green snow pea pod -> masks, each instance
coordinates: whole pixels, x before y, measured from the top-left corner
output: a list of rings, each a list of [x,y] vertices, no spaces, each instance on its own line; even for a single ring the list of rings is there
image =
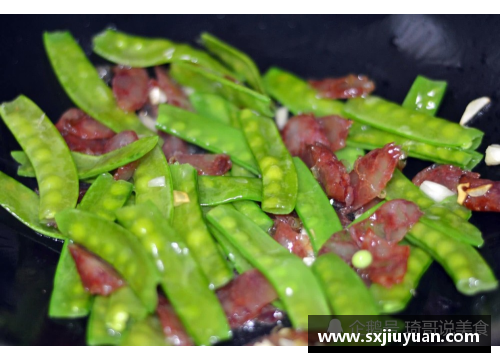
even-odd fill
[[[240,130],[224,124],[218,121],[215,121],[177,107],[166,105],[160,105],[156,127],[162,131],[167,132],[214,153],[224,153],[228,154],[233,162],[249,170],[258,176],[259,173],[259,167],[251,151],[246,142],[244,134]]]
[[[150,316],[142,320],[134,322],[128,330],[124,334],[121,345],[126,346],[168,346],[161,324],[156,316]]]
[[[126,130],[134,130],[139,136],[152,135],[151,131],[145,127],[134,112],[126,112],[118,107],[112,91],[99,76],[97,71],[73,37],[70,32],[45,32],[44,37],[45,48],[53,68],[62,86],[68,95],[77,106],[85,112],[117,133]]]
[[[459,292],[468,295],[472,295],[498,288],[498,283],[491,269],[474,247],[470,245],[457,240],[444,233],[429,226],[421,222],[419,222],[412,227],[406,237],[411,243],[421,248],[429,254],[439,263],[441,264],[448,274],[453,280]]]
[[[173,189],[172,180],[168,163],[160,147],[156,147],[143,157],[133,176],[137,204],[141,204],[149,201],[153,202],[161,212],[164,218],[171,222],[173,218],[173,213],[174,209],[173,202]],[[163,178],[164,182],[157,186],[149,186],[150,180]]]
[[[336,100],[318,98],[316,90],[310,87],[308,83],[292,74],[276,67],[273,67],[268,70],[263,79],[265,88],[269,94],[290,110],[293,114],[308,113],[313,113],[318,117],[330,115],[341,115],[343,107],[343,103]]]
[[[186,63],[172,63],[170,74],[179,84],[192,88],[198,92],[211,93],[219,95],[241,108],[249,108],[267,116],[273,116],[273,107],[272,100],[267,96],[257,92],[208,70]]]
[[[360,123],[354,122],[350,129],[347,141],[347,145],[353,147],[357,147],[369,150],[382,147],[388,143],[394,142],[402,147],[408,156],[437,163],[452,164],[467,169],[471,169],[477,165],[482,159],[483,155],[475,151],[460,149],[462,148],[437,146],[414,140]]]
[[[220,59],[238,75],[242,79],[246,81],[252,88],[261,93],[265,93],[264,87],[262,81],[259,70],[253,60],[246,54],[240,51],[210,34],[205,32],[201,36],[201,41],[210,52]]]
[[[105,317],[109,301],[109,297],[99,296],[95,296],[87,327],[87,344],[92,346],[101,345],[120,345],[121,341],[121,333],[110,329],[106,324]]]
[[[152,150],[154,146],[158,143],[158,136],[151,136],[142,138],[132,143],[108,153],[96,156],[75,152],[70,152],[76,166],[79,178],[84,180],[89,179],[105,172],[108,172],[125,165],[142,157]],[[21,163],[22,174],[18,173],[21,176],[34,177],[34,170],[32,165],[27,158],[23,151],[14,151],[10,153],[14,159]]]
[[[200,206],[213,206],[225,203],[230,203],[237,200],[248,200],[261,201],[262,197],[262,182],[259,178],[238,177],[216,176],[200,176],[198,179],[198,192]]]
[[[21,222],[36,232],[49,237],[57,239],[63,239],[63,236],[55,229],[39,221],[39,212],[40,198],[36,193],[19,182],[0,171],[0,205]]]
[[[370,288],[370,291],[375,299],[382,313],[387,314],[397,313],[405,309],[408,302],[414,295],[420,280],[423,275],[432,263],[432,258],[427,252],[415,246],[411,245],[410,248],[410,255],[408,260],[406,273],[401,283],[393,285],[391,288],[386,288],[379,284],[373,283]]]
[[[413,110],[419,111],[431,116],[435,115],[444,96],[447,86],[447,81],[435,81],[419,75],[417,76],[410,89],[403,103],[403,107]]]
[[[310,239],[315,252],[316,252],[322,247],[326,240],[335,233],[342,230],[343,228],[337,215],[328,198],[316,180],[307,166],[298,158],[295,157],[293,159],[297,173],[298,181],[298,188],[297,201],[295,210],[304,224],[304,226]]]
[[[378,308],[372,295],[362,280],[354,270],[337,255],[333,253],[327,253],[318,257],[312,265],[312,269],[320,283],[327,298],[332,312],[336,315],[379,315]]]
[[[347,146],[335,152],[335,154],[339,160],[343,163],[346,168],[347,172],[349,172],[353,169],[355,161],[360,157],[365,155],[365,151],[362,148],[356,147]]]
[[[273,120],[269,118],[257,115],[249,110],[245,110],[240,113],[240,123],[248,144],[258,162],[262,175],[262,202],[261,206],[263,211],[276,214],[287,214],[293,211],[296,203],[298,186],[297,175],[292,158],[282,141],[280,134]]]
[[[274,287],[289,316],[293,326],[302,329],[307,329],[308,321],[308,315],[328,315],[330,311],[321,287],[312,272],[301,259],[279,244],[256,224],[229,205],[219,205],[206,214],[209,222],[233,244],[245,258],[263,274]]]
[[[220,232],[212,225],[208,223],[208,228],[219,244],[224,254],[233,268],[240,274],[254,268],[253,267],[230,241]]]
[[[202,263],[197,264],[189,244],[184,242],[178,232],[166,222],[158,209],[151,202],[131,207],[123,208],[117,212],[118,221],[138,237],[143,247],[155,261],[160,275],[160,283],[164,291],[186,329],[197,345],[203,345],[212,344],[222,339],[230,338],[230,330],[223,310],[213,290],[209,286],[209,282],[201,269]],[[189,223],[185,223],[184,227],[189,228]],[[203,260],[204,263],[210,260]],[[188,229],[195,232],[196,230]]]
[[[217,288],[225,284],[233,278],[232,272],[228,267],[218,249],[216,242],[208,230],[199,204],[198,195],[198,177],[197,172],[194,168],[187,164],[179,165],[175,164],[170,166],[173,181],[174,189],[188,194],[189,202],[181,204],[175,207],[174,212],[173,226],[180,235],[185,241],[189,249],[205,274],[210,284]]]
[[[194,93],[189,96],[190,103],[197,113],[204,117],[221,122],[232,127],[239,128],[239,108],[219,95],[207,93]]]
[[[457,195],[453,195],[451,196],[444,199],[444,200],[436,204],[446,208],[454,213],[458,216],[465,220],[469,220],[473,212],[457,202]]]
[[[96,180],[92,184],[85,194],[78,207],[78,209],[91,212],[103,218],[111,221],[115,221],[115,211],[124,205],[133,191],[133,186],[131,183],[121,180],[115,181],[112,175],[105,173],[98,176]]]
[[[59,228],[64,235],[79,244],[106,261],[118,271],[150,312],[156,309],[157,302],[156,285],[158,281],[158,274],[153,264],[135,236],[131,233],[113,222],[109,221],[89,212],[73,209],[68,209],[56,214],[56,221]]]
[[[61,251],[54,279],[54,284],[49,307],[49,316],[52,318],[67,318],[84,317],[89,313],[91,305],[91,296],[89,292],[85,290],[73,259],[68,249],[69,240],[66,240]]]
[[[358,122],[412,139],[437,146],[452,147],[475,150],[480,144],[484,134],[480,130],[473,128],[465,128],[456,123],[428,115],[421,112],[410,110],[399,105],[374,96],[370,96],[366,98],[354,98],[347,101],[344,107],[344,114]]]
[[[23,149],[33,166],[37,180],[40,195],[39,218],[41,222],[48,222],[53,221],[55,214],[63,209],[75,207],[78,197],[79,188],[76,168],[66,143],[58,131],[41,109],[27,97],[21,95],[13,101],[0,104],[0,115]],[[53,162],[53,155],[57,155],[57,162]]]
[[[102,57],[112,62],[123,65],[142,68],[165,64],[177,61],[187,61],[218,72],[225,75],[236,76],[205,52],[194,48],[186,44],[178,44],[166,39],[150,38],[141,37],[119,32],[115,30],[107,29],[93,38],[93,51]]]
[[[387,184],[385,189],[386,195],[386,199],[390,200],[397,199],[405,199],[414,202],[423,211],[430,207],[434,205],[434,201],[427,196],[420,188],[415,185],[399,170],[396,168],[391,179]]]

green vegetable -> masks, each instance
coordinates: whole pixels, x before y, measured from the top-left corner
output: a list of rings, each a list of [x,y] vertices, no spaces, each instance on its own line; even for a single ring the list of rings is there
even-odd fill
[[[195,49],[188,45],[184,44],[178,44],[166,39],[160,39],[148,38],[131,35],[113,30],[107,29],[93,38],[94,52],[108,60],[121,65],[143,68],[179,61],[187,61],[218,72],[222,74],[233,75],[230,71],[213,58],[203,51]]]
[[[151,313],[156,308],[157,298],[156,285],[158,281],[158,274],[153,264],[135,236],[118,225],[89,212],[72,209],[68,209],[56,214],[56,221],[61,233],[81,245],[107,262],[117,270]]]
[[[216,228],[210,224],[208,224],[208,228],[219,244],[224,254],[228,260],[232,268],[233,268],[240,274],[254,268],[253,267],[230,241],[220,232]]]
[[[358,250],[352,257],[352,264],[355,268],[364,269],[370,266],[373,260],[373,256],[372,255],[369,251],[365,250]]]
[[[272,219],[264,212],[262,210],[258,204],[254,202],[250,201],[237,201],[232,203],[232,204],[237,210],[250,219],[255,223],[263,230],[267,232],[270,230],[274,223]]]
[[[373,215],[377,209],[381,207],[386,201],[382,201],[377,204],[373,206],[357,217],[349,226],[349,227],[367,219]]]
[[[101,345],[120,345],[121,341],[121,333],[110,329],[106,324],[105,320],[105,316],[107,312],[110,297],[96,296],[93,303],[87,327],[87,344],[92,346]]]
[[[134,112],[125,112],[118,107],[112,91],[99,76],[98,72],[87,58],[84,52],[69,32],[45,32],[44,37],[44,42],[47,54],[60,83],[68,95],[77,106],[85,112],[117,133],[126,130],[134,130],[139,136],[152,135],[151,131],[144,126]]]
[[[136,203],[141,204],[150,201],[160,210],[164,218],[171,222],[173,219],[173,213],[174,209],[173,202],[173,185],[169,167],[165,156],[160,147],[157,146],[146,155],[142,159],[133,176],[136,196]],[[162,177],[165,179],[165,185],[152,187],[148,185],[151,180]]]
[[[249,56],[217,38],[209,33],[202,33],[201,38],[202,42],[208,50],[220,59],[236,73],[239,77],[247,82],[252,88],[261,93],[265,93],[263,84],[260,75],[260,73],[256,65]]]
[[[280,134],[273,120],[269,118],[260,116],[255,114],[249,110],[245,110],[240,113],[240,123],[248,144],[254,155],[259,165],[262,175],[262,202],[261,206],[263,211],[275,214],[289,214],[295,207],[297,196],[298,186],[297,175],[293,161],[280,136]]]
[[[105,173],[98,176],[97,178],[87,191],[84,196],[78,207],[81,210],[91,212],[103,218],[111,221],[115,221],[115,211],[124,205],[132,192],[133,188],[132,184],[123,180],[115,181],[113,177],[109,173]]]
[[[246,87],[212,72],[197,66],[185,63],[174,63],[171,67],[171,76],[178,82],[184,86],[192,88],[198,92],[213,93],[221,96],[241,108],[247,108],[252,109],[266,116],[273,116],[272,103],[270,98],[260,93],[254,91]]]
[[[472,214],[472,211],[468,209],[464,206],[459,204],[457,201],[457,195],[453,195],[446,198],[436,205],[439,205],[446,208],[458,216],[465,220],[469,220]]]
[[[198,179],[198,189],[200,206],[214,206],[219,204],[228,203],[238,200],[247,200],[262,201],[262,182],[259,178],[237,177],[215,176],[200,176]]]
[[[298,195],[295,210],[299,216],[303,223],[315,252],[319,251],[325,242],[335,233],[343,229],[335,210],[330,203],[328,198],[306,165],[298,158],[294,157],[293,160],[297,172],[298,180]]]
[[[329,309],[321,288],[311,271],[300,258],[290,252],[275,241],[256,224],[230,206],[226,205],[219,205],[206,214],[209,222],[233,244],[243,256],[263,274],[274,287],[290,318],[295,328],[307,328],[308,322],[308,315],[329,315]]]
[[[188,194],[189,202],[181,204],[175,207],[174,213],[173,226],[185,242],[202,269],[210,283],[215,289],[224,285],[233,278],[233,273],[228,267],[218,249],[215,241],[208,230],[204,220],[198,199],[197,188],[198,188],[197,179],[197,171],[188,164],[180,165],[175,164],[170,166],[173,180],[174,189]]]
[[[209,282],[200,267],[210,261],[206,259],[197,266],[193,254],[195,249],[191,247],[192,243],[184,243],[179,234],[169,225],[164,220],[160,212],[150,201],[145,204],[124,208],[117,212],[118,221],[134,234],[140,241],[143,247],[155,261],[161,277],[160,282],[164,291],[186,329],[195,342],[202,345],[212,344],[222,339],[230,338],[230,330],[223,310],[214,292],[209,286]],[[191,229],[187,219],[183,226],[196,237],[204,237],[195,229]],[[177,184],[177,171],[173,170],[174,180]],[[194,241],[206,241],[201,238]],[[174,227],[177,222],[174,218]]]
[[[174,106],[164,105],[160,105],[156,127],[162,131],[167,132],[214,153],[224,153],[228,154],[233,162],[245,168],[258,175],[259,171],[258,165],[250,149],[246,143],[244,134],[238,129],[225,125],[221,122],[212,120]]]
[[[51,296],[49,310],[49,316],[52,318],[68,318],[83,317],[89,314],[91,303],[91,295],[85,290],[73,259],[68,249],[69,240],[66,240],[63,246],[55,274],[53,290]]]
[[[336,315],[379,315],[377,306],[372,296],[362,280],[355,271],[338,256],[333,253],[327,253],[318,257],[312,265],[312,269],[320,283],[327,298],[332,311]]]
[[[263,79],[265,87],[268,93],[295,114],[304,113],[313,113],[318,117],[330,115],[341,115],[343,107],[343,103],[336,100],[317,98],[317,91],[306,82],[292,74],[276,67],[273,67],[268,70]]]
[[[481,142],[484,133],[479,130],[472,128],[465,128],[456,123],[451,122],[444,119],[433,117],[417,111],[413,111],[378,97],[372,96],[365,98],[354,98],[347,101],[344,108],[344,114],[358,122],[412,139],[434,145],[448,147],[459,147],[473,150],[477,148]]]
[[[221,122],[235,128],[240,128],[239,123],[239,110],[236,106],[219,95],[207,93],[199,93],[195,92],[189,96],[190,103],[197,113],[206,118]]]
[[[121,341],[121,345],[126,346],[166,346],[168,345],[160,323],[157,317],[153,316],[150,316],[142,320],[135,322],[124,335]]]
[[[403,103],[403,107],[413,110],[419,111],[428,115],[431,116],[435,115],[444,96],[447,86],[447,82],[443,81],[435,81],[419,75],[415,80]]]
[[[336,157],[343,163],[346,168],[347,172],[349,172],[353,170],[354,164],[358,158],[364,156],[365,152],[362,148],[356,147],[347,146],[335,152]]]

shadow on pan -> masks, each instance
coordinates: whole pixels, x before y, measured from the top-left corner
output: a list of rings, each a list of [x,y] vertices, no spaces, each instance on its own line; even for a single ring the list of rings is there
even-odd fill
[[[272,65],[277,65],[306,78],[317,78],[362,72],[374,79],[377,85],[376,93],[394,102],[401,102],[417,74],[448,81],[449,87],[439,115],[447,119],[458,120],[469,101],[482,96],[489,96],[493,103],[473,124],[485,132],[484,141],[479,151],[483,153],[488,144],[500,142],[500,56],[500,17],[495,16],[265,16],[2,16],[0,23],[0,102],[11,100],[22,92],[40,105],[52,120],[56,120],[72,104],[59,85],[45,55],[42,42],[42,32],[49,30],[71,30],[90,56],[91,37],[107,27],[146,36],[163,37],[194,44],[202,31],[210,32],[250,54],[263,72]],[[60,243],[38,236],[15,220],[2,209],[0,213],[0,344],[29,345],[49,344],[56,345],[76,345],[85,343],[85,320],[54,321],[47,318],[47,310]],[[405,312],[409,314],[492,314],[493,344],[500,345],[500,291],[469,297],[459,294],[441,267],[434,263],[422,280],[416,295]],[[486,243],[481,252],[500,279],[500,214],[474,214],[471,220],[483,231]],[[0,126],[0,169],[10,175],[16,175],[16,165],[8,153],[19,147],[2,122]],[[239,333],[233,344],[245,344],[270,330],[258,328],[251,333]],[[486,178],[500,180],[500,167],[488,167],[482,162],[476,170]],[[405,171],[410,177],[429,164],[411,159]],[[95,65],[106,63],[96,55],[91,55]],[[29,187],[36,187],[32,180],[22,179]]]

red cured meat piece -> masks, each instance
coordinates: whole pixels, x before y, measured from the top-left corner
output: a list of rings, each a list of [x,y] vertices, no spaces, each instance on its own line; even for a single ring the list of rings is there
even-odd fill
[[[184,93],[182,89],[172,80],[170,78],[167,72],[164,68],[160,67],[155,67],[155,72],[158,83],[159,88],[164,92],[167,98],[167,103],[171,105],[179,107],[187,110],[191,110],[191,106],[188,98]]]
[[[123,147],[129,144],[134,142],[139,139],[137,135],[134,131],[123,131],[108,140],[104,147],[104,152],[107,153]],[[136,160],[125,165],[117,169],[113,175],[115,180],[129,180],[132,176],[140,161]]]
[[[306,146],[318,143],[322,144],[330,148],[330,143],[320,123],[315,119],[313,115],[308,115],[304,114],[290,118],[282,131],[282,137],[285,144],[292,156],[297,156],[301,158]]]
[[[189,164],[197,169],[199,175],[212,175],[217,176],[226,174],[231,168],[232,164],[229,156],[224,154],[193,154],[177,153],[168,161],[171,163],[179,162],[181,164]]]
[[[190,153],[188,144],[183,140],[177,137],[163,132],[159,132],[159,134],[162,138],[164,142],[162,149],[167,159],[168,160],[175,155],[182,154],[188,154]]]
[[[425,181],[431,181],[442,185],[455,192],[457,192],[457,187],[462,176],[466,176],[472,178],[478,179],[480,176],[480,174],[464,170],[456,166],[450,165],[439,165],[435,164],[428,167],[421,171],[414,177],[412,181],[415,185],[419,186]]]
[[[473,211],[486,212],[486,211],[493,212],[500,212],[500,182],[484,179],[478,179],[466,176],[462,176],[460,179],[460,184],[469,183],[469,187],[465,189],[465,191],[486,185],[493,185],[489,189],[484,195],[480,196],[467,196],[463,204],[464,206]]]
[[[292,253],[302,258],[313,256],[313,248],[307,235],[301,233],[302,225],[299,219],[288,215],[280,215],[275,217],[272,233],[273,238],[280,244],[286,248]]]
[[[181,322],[174,309],[167,299],[163,296],[159,294],[157,310],[156,311],[163,329],[164,334],[169,343],[173,345],[180,346],[190,346],[194,345],[192,341]]]
[[[350,74],[345,77],[339,78],[328,78],[321,80],[310,80],[309,83],[312,87],[316,89],[321,97],[333,99],[342,99],[362,97],[366,96],[375,90],[375,84],[368,77],[361,75],[356,75]]]
[[[148,84],[149,78],[145,69],[139,68],[131,68],[118,66],[113,68],[114,76],[112,80],[112,87],[113,93],[117,101],[118,106],[125,111],[132,112],[141,109],[146,103],[148,99]]]
[[[348,135],[350,128],[353,122],[351,121],[336,115],[332,115],[316,119],[321,126],[325,133],[329,141],[330,145],[330,149],[334,152],[341,149],[345,147],[346,143],[346,139]]]

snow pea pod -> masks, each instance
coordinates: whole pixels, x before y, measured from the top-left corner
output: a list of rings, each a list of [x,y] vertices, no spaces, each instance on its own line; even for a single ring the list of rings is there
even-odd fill
[[[57,239],[63,239],[63,236],[55,229],[46,225],[45,223],[41,223],[39,219],[39,212],[40,198],[36,193],[19,182],[0,171],[0,205],[21,222],[36,232],[49,237]]]
[[[136,237],[131,233],[113,222],[109,221],[89,212],[72,209],[68,209],[56,214],[56,220],[57,224],[62,233],[66,236],[106,261],[118,271],[150,312],[156,308],[157,300],[156,286],[158,279],[158,274],[144,249],[140,245]]]
[[[219,95],[207,93],[199,93],[195,92],[189,96],[190,103],[197,113],[204,117],[221,122],[232,127],[239,128],[239,108]]]
[[[455,165],[469,170],[475,167],[482,159],[483,155],[475,151],[460,149],[462,148],[437,146],[414,140],[360,123],[354,122],[350,129],[347,141],[348,146],[362,148],[367,150],[371,150],[383,147],[385,144],[393,142],[401,146],[408,156],[432,162]]]
[[[237,177],[215,176],[200,176],[198,179],[198,193],[200,206],[213,206],[225,203],[229,203],[238,200],[248,200],[261,201],[262,197],[262,182],[259,178]]]
[[[67,239],[62,248],[55,275],[53,289],[51,296],[49,308],[49,316],[52,318],[67,318],[84,317],[89,313],[92,301],[90,293],[86,291],[82,283],[74,261],[68,250],[69,241]]]
[[[139,136],[152,135],[151,131],[144,126],[134,112],[125,112],[118,107],[112,91],[99,76],[98,72],[87,58],[84,52],[69,32],[45,32],[44,37],[45,48],[53,68],[63,88],[75,104],[82,110],[117,133],[127,130],[134,130]]]
[[[259,167],[251,151],[246,142],[244,134],[238,129],[226,125],[220,122],[209,119],[188,111],[173,106],[165,105],[160,105],[156,127],[162,131],[167,132],[214,153],[224,153],[228,154],[233,162],[249,170],[258,176],[259,172]]]
[[[247,260],[265,276],[274,287],[289,316],[293,326],[302,329],[307,329],[308,321],[308,315],[329,315],[329,307],[319,283],[312,272],[301,259],[279,244],[256,224],[229,205],[219,205],[206,214],[209,222],[233,244]]]
[[[358,122],[412,139],[437,146],[452,147],[456,147],[473,150],[478,147],[484,134],[480,130],[473,128],[465,128],[456,123],[405,108],[399,105],[374,96],[370,96],[366,98],[354,98],[347,101],[344,107],[344,114]]]
[[[411,245],[410,248],[410,255],[408,259],[406,273],[401,283],[393,285],[391,288],[386,288],[379,284],[373,283],[370,288],[370,291],[375,299],[381,311],[386,314],[390,314],[399,312],[405,309],[408,302],[415,294],[420,279],[432,263],[432,258],[427,252],[415,246]]]
[[[458,216],[465,220],[469,220],[472,215],[472,211],[461,205],[457,202],[457,198],[456,194],[446,198],[438,204],[436,204],[446,208]]]
[[[134,322],[123,336],[121,345],[126,346],[168,346],[161,324],[157,317],[153,316],[150,316],[142,320]]]
[[[233,47],[210,34],[205,32],[201,36],[201,41],[206,48],[235,72],[238,76],[249,84],[252,88],[261,93],[265,94],[265,92],[259,70],[253,60],[246,54]]]
[[[336,315],[378,315],[379,311],[374,299],[369,290],[356,272],[337,255],[333,253],[327,253],[318,257],[312,265],[312,269],[320,283],[327,298],[332,312]]]
[[[273,116],[272,104],[272,100],[267,96],[257,92],[208,70],[186,63],[172,63],[170,75],[180,84],[192,88],[198,92],[214,93],[221,96],[239,107],[252,109],[266,116]]]
[[[171,222],[173,218],[173,190],[172,179],[169,166],[164,154],[160,147],[156,147],[143,157],[133,176],[137,204],[141,204],[150,201],[160,210],[164,218]],[[164,178],[164,185],[151,187],[148,183],[153,179],[158,178]]]
[[[165,64],[177,61],[187,61],[218,72],[225,75],[236,76],[205,52],[194,48],[186,44],[181,44],[175,43],[167,39],[149,38],[141,37],[128,34],[114,30],[108,29],[93,37],[93,51],[105,59],[118,64],[142,68]]]
[[[447,86],[447,81],[435,81],[419,75],[415,80],[412,85],[402,105],[406,108],[424,113],[430,116],[434,116],[435,115],[444,96]]]
[[[116,217],[115,215],[115,211],[124,205],[133,191],[133,186],[131,183],[121,180],[115,181],[112,175],[105,173],[98,176],[96,180],[92,184],[85,194],[78,207],[78,209],[91,212],[107,220],[114,221]]]
[[[221,247],[221,249],[233,268],[240,274],[253,268],[253,267],[230,241],[220,232],[212,225],[208,223],[208,227],[211,233],[215,238]]]
[[[457,240],[444,233],[429,226],[421,222],[419,222],[412,227],[406,237],[411,243],[421,248],[433,257],[437,262],[441,264],[448,274],[453,280],[458,291],[467,295],[472,295],[498,288],[498,283],[491,269],[478,252],[470,245]]]
[[[49,222],[53,221],[55,214],[63,209],[75,207],[78,196],[78,179],[75,165],[70,155],[69,150],[64,140],[56,128],[37,105],[25,96],[21,95],[13,101],[0,104],[0,115],[14,136],[26,153],[33,166],[37,180],[40,195],[39,218],[41,222]],[[57,155],[57,162],[53,162],[53,155]]]
[[[216,288],[226,284],[233,276],[231,271],[228,267],[218,249],[215,241],[208,230],[199,203],[197,189],[198,189],[197,172],[194,168],[187,164],[179,165],[175,164],[170,166],[175,190],[187,193],[189,198],[189,202],[176,206],[174,212],[173,226],[180,235],[185,241],[189,249],[205,274],[210,284]]]
[[[317,97],[317,91],[308,85],[308,83],[294,75],[276,67],[273,67],[266,72],[263,78],[265,88],[269,94],[290,110],[293,114],[308,113],[313,113],[318,117],[330,115],[341,115],[343,107],[343,103],[339,101],[328,99],[322,99]]]
[[[339,160],[343,163],[346,168],[347,172],[349,172],[353,169],[355,161],[361,156],[365,156],[365,151],[361,148],[357,147],[347,146],[335,152],[335,154]]]
[[[160,275],[160,284],[186,329],[196,343],[202,345],[212,344],[222,339],[230,338],[229,326],[222,308],[214,292],[209,286],[209,282],[201,269],[202,263],[197,264],[188,243],[184,242],[178,232],[166,222],[160,212],[153,203],[149,202],[131,207],[123,208],[117,212],[118,221],[138,237],[144,248],[156,262]],[[196,232],[186,223],[184,227]]]
[[[296,203],[298,186],[297,175],[293,161],[291,156],[284,144],[275,123],[272,119],[255,114],[249,110],[245,110],[240,113],[240,123],[248,144],[258,162],[262,175],[262,202],[261,206],[263,211],[276,214],[287,214],[293,211]]]
[[[299,158],[295,157],[293,159],[297,173],[298,181],[298,188],[297,201],[295,210],[302,221],[313,246],[315,253],[319,250],[327,239],[335,233],[342,230],[343,228],[337,215],[328,198],[316,180],[307,166]]]
[[[77,169],[78,177],[83,180],[94,177],[104,172],[108,172],[125,165],[142,157],[152,150],[154,146],[158,143],[158,136],[151,136],[142,138],[121,148],[115,150],[98,156],[84,154],[77,152],[70,152]],[[14,151],[10,154],[17,161],[22,163],[18,172],[20,176],[35,177],[33,166],[23,151]],[[22,174],[19,173],[22,168]]]
[[[105,317],[109,301],[109,297],[100,296],[96,296],[93,303],[87,327],[87,344],[92,346],[103,345],[120,345],[121,341],[121,333],[110,329],[106,324]]]

